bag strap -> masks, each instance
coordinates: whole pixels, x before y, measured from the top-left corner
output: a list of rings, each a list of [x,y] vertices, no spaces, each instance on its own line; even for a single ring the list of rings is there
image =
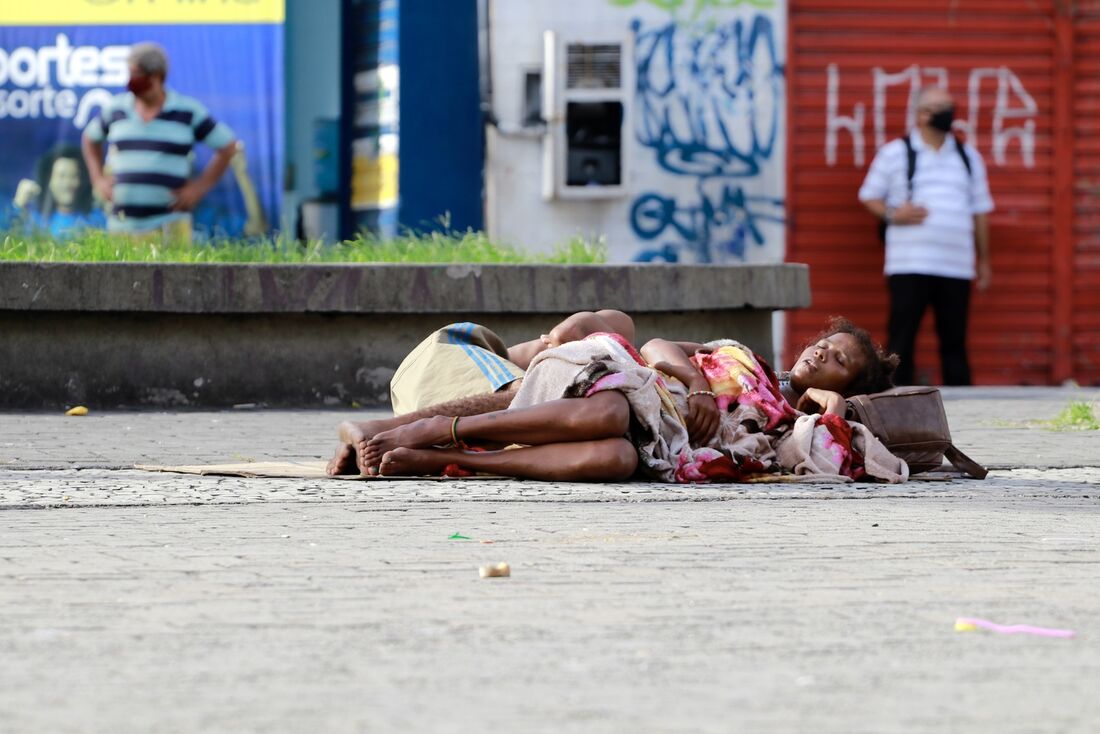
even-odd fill
[[[912,200],[913,192],[913,179],[915,175],[916,162],[917,154],[908,135],[900,138],[905,146],[907,154],[907,185],[908,193],[907,200]],[[963,143],[956,136],[952,136],[955,144],[956,149],[968,173],[968,177],[972,177],[973,173],[971,163],[968,155],[965,150]]]
[[[907,151],[907,201],[911,201],[913,196],[913,180],[915,173],[917,155],[908,134],[901,138]],[[969,164],[967,161],[967,167],[969,171]]]
[[[985,479],[988,473],[987,469],[973,460],[952,444],[946,449],[944,454],[948,461],[956,468],[975,479]]]
[[[963,144],[958,137],[953,135],[956,148],[963,162],[968,174],[968,177],[972,177],[973,174],[969,157],[964,148]]]

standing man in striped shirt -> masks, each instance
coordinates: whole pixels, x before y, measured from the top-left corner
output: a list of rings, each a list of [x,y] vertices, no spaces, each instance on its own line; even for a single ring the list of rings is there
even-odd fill
[[[898,384],[912,384],[914,377],[914,347],[921,320],[930,303],[934,309],[944,385],[971,385],[971,375],[966,346],[971,284],[975,279],[979,292],[988,289],[992,275],[989,248],[988,215],[994,207],[982,158],[976,149],[959,141],[951,132],[955,107],[951,95],[941,87],[926,87],[917,98],[917,129],[885,146],[876,154],[858,196],[867,209],[885,222],[885,268],[891,299],[887,349],[900,355],[901,362],[894,378]]]
[[[200,102],[165,87],[169,61],[162,47],[151,42],[134,45],[129,56],[130,78],[127,93],[117,95],[85,129],[82,140],[83,153],[96,191],[111,207],[107,230],[136,233],[160,232],[166,240],[191,240],[191,212],[226,171],[236,150],[236,139],[231,129],[215,120]],[[202,142],[217,151],[199,177],[191,179],[191,152],[195,142]],[[104,164],[104,141],[108,146],[107,173]]]

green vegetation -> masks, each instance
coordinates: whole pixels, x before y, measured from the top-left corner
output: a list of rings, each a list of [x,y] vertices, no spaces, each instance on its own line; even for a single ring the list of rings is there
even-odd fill
[[[1060,431],[1083,430],[1100,430],[1100,422],[1094,414],[1093,407],[1090,403],[1082,401],[1073,401],[1057,416],[1051,420],[1037,421],[1046,427]]]
[[[597,264],[606,262],[606,246],[602,239],[591,241],[576,237],[548,254],[529,253],[507,244],[492,242],[483,232],[410,233],[384,240],[365,235],[335,244],[313,241],[305,243],[283,237],[259,240],[224,240],[201,244],[166,243],[153,236],[148,241],[102,232],[91,232],[71,240],[58,241],[46,235],[14,233],[0,234],[0,261],[60,262],[257,263],[297,264],[302,263],[510,263]]]

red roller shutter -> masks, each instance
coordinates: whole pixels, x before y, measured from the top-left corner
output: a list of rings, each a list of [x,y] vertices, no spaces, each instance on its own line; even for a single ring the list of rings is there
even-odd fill
[[[966,136],[984,156],[997,209],[990,220],[994,282],[989,292],[974,297],[969,350],[976,384],[1049,384],[1059,371],[1069,372],[1069,331],[1054,331],[1056,314],[1070,315],[1071,286],[1057,277],[1055,148],[1056,64],[1056,16],[1054,3],[1034,0],[892,0],[791,0],[789,17],[788,260],[811,264],[813,307],[788,314],[787,354],[814,334],[830,314],[845,314],[885,341],[887,299],[882,269],[883,254],[873,219],[857,201],[857,192],[877,147],[905,132],[910,89],[945,78],[957,102],[957,117],[973,127]],[[928,313],[918,344],[918,379],[934,383],[940,378],[932,314]],[[1094,274],[1100,261],[1100,243],[1092,234],[1090,256],[1085,255],[1085,238],[1080,241],[1079,258],[1092,259]],[[1093,120],[1097,110],[1095,66],[1088,87]],[[1092,143],[1092,170],[1095,176],[1100,147]],[[1094,377],[1100,364],[1094,351],[1091,363]],[[1070,248],[1068,222],[1062,243]],[[1068,106],[1068,87],[1058,99]],[[1100,325],[1093,316],[1093,334]]]
[[[1073,370],[1081,384],[1100,384],[1100,0],[1077,1],[1077,16],[1074,23],[1074,49],[1075,65],[1073,100],[1075,146],[1073,196],[1075,207],[1074,233],[1075,245],[1074,255]]]

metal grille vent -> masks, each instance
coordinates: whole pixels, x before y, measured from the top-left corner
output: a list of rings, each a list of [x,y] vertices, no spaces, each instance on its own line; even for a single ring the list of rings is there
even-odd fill
[[[567,44],[567,66],[566,85],[568,89],[616,89],[621,87],[621,44]]]

